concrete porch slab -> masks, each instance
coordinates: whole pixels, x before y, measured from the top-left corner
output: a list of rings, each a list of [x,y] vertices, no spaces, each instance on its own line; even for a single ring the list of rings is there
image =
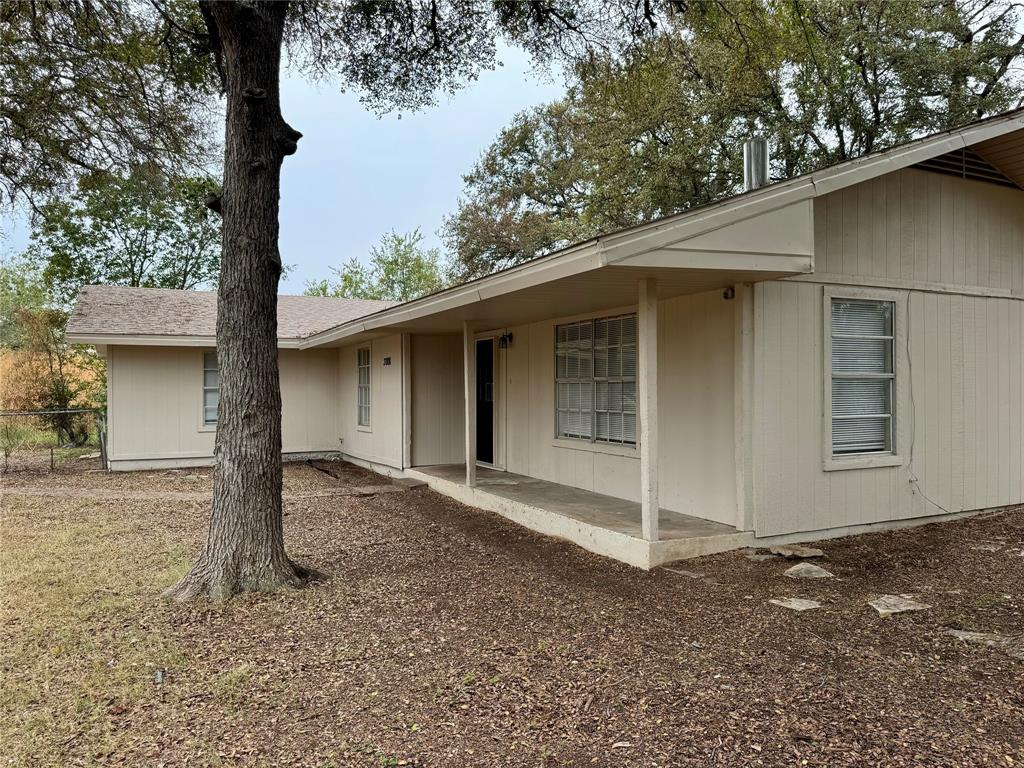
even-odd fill
[[[659,541],[646,541],[641,536],[641,504],[529,477],[478,466],[476,488],[465,487],[465,465],[444,465],[409,469],[405,475],[424,481],[433,489],[464,503],[494,512],[534,531],[570,541],[594,553],[613,558],[640,568],[649,569],[668,562],[749,546],[753,541],[753,534],[722,524],[662,509],[659,515]]]

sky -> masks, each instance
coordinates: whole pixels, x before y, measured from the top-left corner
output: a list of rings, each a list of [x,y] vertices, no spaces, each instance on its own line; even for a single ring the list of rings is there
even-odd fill
[[[353,256],[363,258],[385,233],[392,229],[402,233],[420,227],[427,246],[442,246],[438,234],[445,216],[455,211],[463,185],[462,177],[516,113],[560,96],[564,92],[560,79],[542,79],[531,71],[527,57],[517,50],[506,50],[501,54],[506,66],[482,74],[478,81],[453,96],[441,96],[436,106],[412,114],[389,115],[379,119],[360,104],[355,94],[339,95],[336,88],[311,85],[297,78],[289,78],[282,85],[282,110],[287,122],[303,133],[298,152],[285,160],[282,177],[281,232],[282,261],[296,266],[281,289],[283,293],[299,293],[307,280],[329,277],[329,265],[337,265]]]
[[[462,177],[516,113],[558,97],[564,92],[560,77],[538,77],[522,52],[508,48],[500,53],[505,66],[482,74],[478,80],[451,97],[440,95],[435,106],[414,113],[392,114],[379,118],[360,104],[356,93],[341,94],[336,84],[313,85],[294,75],[282,79],[282,111],[287,122],[303,134],[297,154],[285,159],[282,172],[280,248],[283,262],[294,267],[280,288],[282,294],[301,294],[306,282],[330,277],[330,269],[354,256],[364,260],[382,235],[393,229],[401,233],[420,227],[428,247],[442,246],[438,235],[445,216],[455,211],[463,185]],[[0,221],[0,253],[14,253],[25,247],[29,234],[27,222],[6,217]]]

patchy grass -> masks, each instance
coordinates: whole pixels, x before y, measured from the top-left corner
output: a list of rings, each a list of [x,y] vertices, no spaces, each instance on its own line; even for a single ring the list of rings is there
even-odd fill
[[[5,681],[0,698],[9,716],[0,721],[0,740],[14,750],[8,753],[14,763],[60,764],[54,744],[69,745],[84,739],[92,743],[95,754],[117,752],[128,734],[115,727],[117,714],[139,706],[151,698],[155,669],[179,666],[183,656],[173,636],[163,630],[168,609],[152,598],[188,566],[184,545],[167,536],[151,537],[152,523],[139,515],[126,519],[125,510],[104,508],[81,501],[54,505],[50,499],[24,499],[15,507],[5,503],[3,521],[3,676]]]
[[[209,470],[137,474],[13,473],[3,480],[0,557],[0,765],[334,766],[775,765],[1020,765],[1024,758],[1024,663],[994,648],[966,644],[942,634],[946,628],[1012,633],[1024,628],[1024,512],[824,543],[834,580],[804,583],[783,578],[786,561],[751,562],[737,552],[691,561],[684,567],[707,575],[696,579],[665,571],[644,573],[595,557],[428,492],[286,501],[286,533],[291,554],[330,575],[330,581],[299,592],[244,596],[226,604],[168,604],[158,596],[185,571],[205,535],[206,503],[167,495],[210,489]],[[380,481],[351,466],[336,480],[301,465],[286,472],[287,492]],[[881,620],[864,602],[884,592],[916,594],[933,609]],[[771,597],[819,598],[825,608],[798,615],[767,603]],[[57,496],[18,494],[21,487],[55,489]]]

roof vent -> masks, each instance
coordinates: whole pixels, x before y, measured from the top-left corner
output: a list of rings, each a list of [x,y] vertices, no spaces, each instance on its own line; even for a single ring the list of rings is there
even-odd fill
[[[768,144],[767,139],[761,136],[755,136],[744,142],[743,150],[744,166],[744,191],[749,191],[768,185]]]
[[[971,148],[965,147],[919,162],[914,166],[922,169],[955,176],[966,179],[986,182],[1002,186],[1017,187],[1015,183],[992,165]]]

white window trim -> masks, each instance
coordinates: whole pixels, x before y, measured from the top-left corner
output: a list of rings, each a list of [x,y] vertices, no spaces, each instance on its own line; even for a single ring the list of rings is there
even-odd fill
[[[627,444],[596,442],[591,442],[581,438],[556,437],[551,440],[551,447],[556,448],[634,458],[639,459],[639,438],[637,444]]]
[[[824,286],[822,307],[823,365],[822,449],[823,471],[831,471],[902,466],[905,459],[899,454],[904,441],[900,435],[902,405],[904,401],[906,337],[905,338],[907,292],[879,289],[842,286]],[[893,306],[893,361],[894,387],[892,403],[893,439],[893,452],[834,455],[832,441],[832,384],[831,309],[833,299],[867,300],[891,302]]]
[[[372,395],[373,373],[373,359],[372,344],[359,345],[356,349],[356,380],[357,386],[356,419],[356,429],[361,432],[372,433],[373,415],[373,399]],[[369,415],[369,419],[367,424],[360,424],[359,383],[359,372],[361,367],[359,363],[359,354],[361,350],[366,350],[368,354],[368,365],[366,366],[368,371],[368,401],[367,408]]]
[[[216,348],[203,348],[200,353],[199,358],[199,373],[200,383],[199,406],[198,432],[211,433],[216,432],[217,426],[216,422],[211,424],[206,422],[205,415],[205,374],[206,370],[205,361],[205,355],[211,352],[216,353]],[[218,374],[220,369],[219,358],[218,360]]]
[[[552,448],[568,448],[606,454],[639,457],[640,435],[640,416],[638,403],[636,415],[636,438],[634,443],[622,443],[597,440],[596,435],[597,429],[596,418],[592,420],[590,438],[575,437],[558,434],[558,411],[557,330],[559,326],[587,322],[594,323],[599,320],[630,316],[637,317],[637,371],[634,379],[638,399],[640,374],[639,365],[639,314],[636,305],[612,310],[605,310],[560,318],[552,320],[548,335],[552,340],[551,356],[552,366],[553,423]],[[594,384],[592,392],[592,416],[596,416],[597,380],[591,370],[591,379]]]

